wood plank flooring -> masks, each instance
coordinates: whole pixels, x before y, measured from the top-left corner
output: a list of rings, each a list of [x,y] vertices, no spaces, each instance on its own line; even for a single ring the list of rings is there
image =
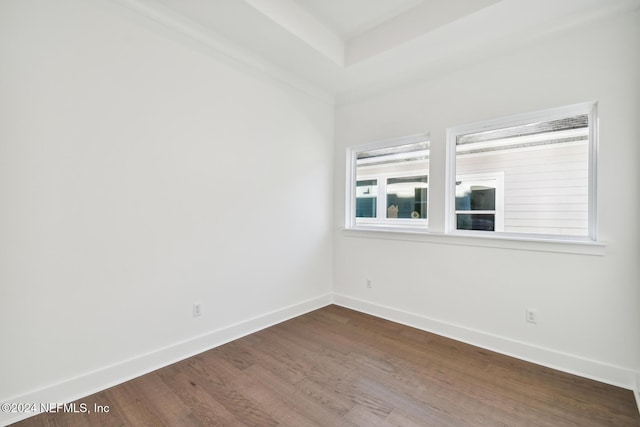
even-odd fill
[[[80,400],[92,413],[47,413],[19,422],[15,426],[277,426],[587,426],[640,426],[640,416],[631,391],[574,376],[340,307],[332,305],[285,322]],[[93,413],[94,404],[110,408],[108,413]]]

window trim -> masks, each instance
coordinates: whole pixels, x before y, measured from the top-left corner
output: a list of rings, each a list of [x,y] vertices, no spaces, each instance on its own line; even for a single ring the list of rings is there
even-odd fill
[[[345,194],[346,195],[345,224],[345,229],[358,229],[365,230],[370,229],[380,230],[384,229],[389,230],[399,229],[404,230],[415,230],[423,232],[428,231],[428,219],[430,216],[430,203],[427,204],[427,219],[417,224],[415,220],[402,221],[402,218],[397,221],[390,221],[386,220],[386,212],[384,221],[357,221],[356,216],[356,189],[357,167],[357,154],[360,152],[386,148],[390,147],[430,141],[430,134],[426,132],[397,138],[383,140],[351,147],[347,147],[346,160],[346,166],[347,174]],[[416,175],[428,174],[428,168],[426,169],[420,169],[421,173],[416,173]],[[411,176],[413,172],[408,173],[401,173],[397,176]],[[388,177],[385,174],[385,182]]]
[[[431,231],[395,229],[381,227],[357,228],[350,229],[346,228],[342,230],[343,236],[353,238],[365,238],[417,242],[433,244],[502,249],[559,253],[592,256],[605,256],[607,243],[600,241],[596,242],[589,240],[545,239],[544,237],[528,238],[520,236],[499,235],[495,236],[488,235],[478,236],[471,233],[467,234],[449,234]]]
[[[597,100],[577,104],[483,121],[458,126],[448,127],[446,131],[446,152],[447,156],[446,165],[445,196],[445,233],[449,235],[482,237],[487,238],[509,238],[554,241],[597,242],[597,186],[598,130]],[[455,200],[456,166],[456,140],[458,135],[488,131],[508,127],[556,119],[585,113],[589,118],[588,202],[588,236],[575,236],[552,234],[496,232],[472,230],[457,230],[456,225]]]

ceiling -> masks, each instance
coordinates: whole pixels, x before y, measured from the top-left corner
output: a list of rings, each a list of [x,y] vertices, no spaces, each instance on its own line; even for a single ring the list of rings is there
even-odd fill
[[[640,6],[640,0],[116,0],[166,26],[183,33],[214,50],[296,87],[337,102],[344,102],[409,81],[421,79],[503,52],[515,51],[525,44],[577,25],[584,24],[604,16],[631,11]]]
[[[328,0],[321,1],[315,0],[292,0],[297,6],[302,8],[344,41],[360,35],[376,26],[409,10],[424,2],[424,0]]]

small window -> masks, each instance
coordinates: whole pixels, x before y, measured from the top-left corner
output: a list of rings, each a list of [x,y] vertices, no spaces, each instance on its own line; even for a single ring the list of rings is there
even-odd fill
[[[456,181],[455,202],[456,230],[503,231],[503,214],[504,210],[502,206],[503,194],[503,172],[495,172],[494,173],[470,175],[459,175]]]
[[[349,169],[349,187],[347,205],[347,227],[360,226],[414,228],[426,228],[428,219],[428,193],[429,181],[428,177],[429,145],[428,138],[424,135],[417,137],[411,137],[348,149]]]
[[[588,103],[483,123],[448,129],[450,175],[447,183],[450,202],[448,231],[453,232],[470,232],[480,234],[502,234],[545,236],[553,238],[596,239],[596,180],[596,103]]]

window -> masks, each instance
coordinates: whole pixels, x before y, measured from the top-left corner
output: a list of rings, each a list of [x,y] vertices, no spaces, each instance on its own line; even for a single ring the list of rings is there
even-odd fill
[[[596,156],[596,103],[588,103],[482,123],[448,129],[449,158],[448,195],[449,199],[448,232],[459,233],[545,236],[551,238],[596,240],[595,166]]]
[[[463,230],[503,231],[503,179],[504,175],[501,171],[495,173],[468,175],[459,175],[456,180],[455,201],[456,229]]]
[[[351,228],[360,226],[404,228],[426,228],[428,221],[428,182],[429,143],[426,134],[352,148],[348,150],[349,167],[348,176],[347,226]]]

